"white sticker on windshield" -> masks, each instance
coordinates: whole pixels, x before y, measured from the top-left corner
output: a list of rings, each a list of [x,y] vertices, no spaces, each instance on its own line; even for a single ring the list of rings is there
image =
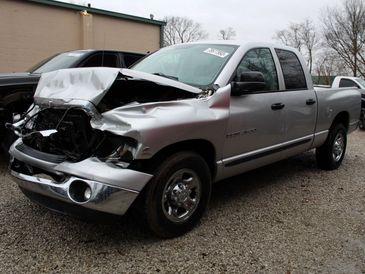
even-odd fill
[[[204,51],[204,52],[218,57],[223,58],[224,58],[229,55],[229,53],[224,51],[212,48],[209,48]]]

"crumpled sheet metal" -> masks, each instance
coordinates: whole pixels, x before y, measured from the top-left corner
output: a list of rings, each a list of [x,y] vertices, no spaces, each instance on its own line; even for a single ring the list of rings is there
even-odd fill
[[[167,78],[142,72],[126,69],[104,68],[78,68],[57,71],[43,74],[34,98],[47,98],[54,105],[58,105],[57,100],[68,102],[78,100],[90,102],[97,105],[118,77],[125,78],[141,79],[176,88],[177,93],[182,90],[196,94],[197,98],[163,102],[154,102],[141,104],[137,103],[122,106],[102,114],[102,119],[92,119],[90,124],[93,128],[136,139],[139,143],[135,157],[141,159],[149,158],[161,149],[169,145],[181,141],[199,139],[207,140],[215,144],[224,144],[224,134],[217,134],[225,131],[229,113],[230,95],[230,85],[219,89],[211,96],[198,98],[198,96],[203,94],[201,89]],[[218,156],[222,151],[217,151]],[[216,149],[222,149],[223,145]]]
[[[97,68],[82,68],[64,69],[42,74],[41,78],[37,87],[34,97],[39,98],[60,99],[64,101],[77,100],[87,100],[97,105],[112,85],[118,76],[128,78],[141,79],[163,85],[167,85],[179,89],[198,94],[202,92],[200,89],[171,79],[147,73],[127,69],[111,68],[99,67]]]
[[[150,157],[163,148],[171,144],[186,140],[203,139],[207,140],[215,144],[223,144],[224,140],[224,133],[229,114],[230,94],[230,85],[220,89],[212,96],[206,98],[164,102],[148,103],[129,106],[128,105],[117,108],[102,114],[102,119],[96,122],[91,121],[92,128],[110,132],[117,135],[126,136],[136,139],[140,145],[136,154],[136,158],[142,159]],[[216,152],[220,154],[221,150]]]
[[[96,104],[98,104],[116,79],[120,71],[120,68],[77,68],[73,69],[64,69],[42,74],[41,78],[37,87],[34,97],[39,98],[60,99],[64,101],[75,100],[87,100]]]

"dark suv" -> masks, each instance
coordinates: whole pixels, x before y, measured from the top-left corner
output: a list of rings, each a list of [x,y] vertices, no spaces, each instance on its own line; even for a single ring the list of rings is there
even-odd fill
[[[33,96],[39,80],[42,73],[48,72],[60,69],[83,67],[118,67],[123,68],[128,67],[144,56],[146,54],[132,52],[105,50],[76,50],[57,54],[43,61],[31,68],[28,72],[16,73],[0,73],[0,140],[2,147],[6,150],[14,139],[14,136],[7,131],[5,127],[5,123],[14,121],[29,108],[33,100]]]

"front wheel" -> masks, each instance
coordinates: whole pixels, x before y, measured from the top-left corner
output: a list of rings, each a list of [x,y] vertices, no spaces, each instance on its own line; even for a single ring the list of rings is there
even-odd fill
[[[138,211],[141,213],[144,220],[150,230],[159,237],[166,238],[176,237],[185,233],[195,226],[202,216],[207,206],[210,197],[211,189],[211,176],[209,168],[203,158],[197,154],[192,152],[179,152],[167,158],[159,165],[147,187],[144,191]]]
[[[319,168],[326,170],[333,170],[338,168],[341,164],[344,157],[346,151],[347,141],[347,131],[343,124],[338,124],[331,128],[329,134],[325,143],[320,147],[316,149],[316,154],[317,164]]]

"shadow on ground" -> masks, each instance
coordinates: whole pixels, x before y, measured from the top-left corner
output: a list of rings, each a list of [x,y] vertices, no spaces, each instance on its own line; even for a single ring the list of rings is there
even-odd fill
[[[94,221],[89,221],[81,220],[50,211],[29,201],[19,193],[20,199],[10,200],[6,206],[13,210],[21,212],[21,214],[7,214],[8,221],[13,222],[18,224],[17,229],[28,227],[36,229],[37,233],[33,233],[32,237],[48,238],[50,233],[62,243],[63,241],[67,246],[71,240],[76,240],[78,244],[90,244],[103,246],[108,245],[119,245],[124,242],[137,242],[150,243],[160,240],[153,237],[129,214],[121,218],[110,218]],[[300,176],[300,172],[305,172],[316,169],[315,164],[314,154],[310,152],[293,158],[286,160],[216,183],[213,188],[209,209],[207,215],[216,213],[218,207],[235,203],[237,199],[241,199],[243,195],[249,199],[250,195],[255,194],[261,189],[280,184],[285,184],[285,178],[291,177],[295,174]],[[1,157],[0,166],[1,168],[7,165]],[[202,225],[205,225],[204,218]]]

